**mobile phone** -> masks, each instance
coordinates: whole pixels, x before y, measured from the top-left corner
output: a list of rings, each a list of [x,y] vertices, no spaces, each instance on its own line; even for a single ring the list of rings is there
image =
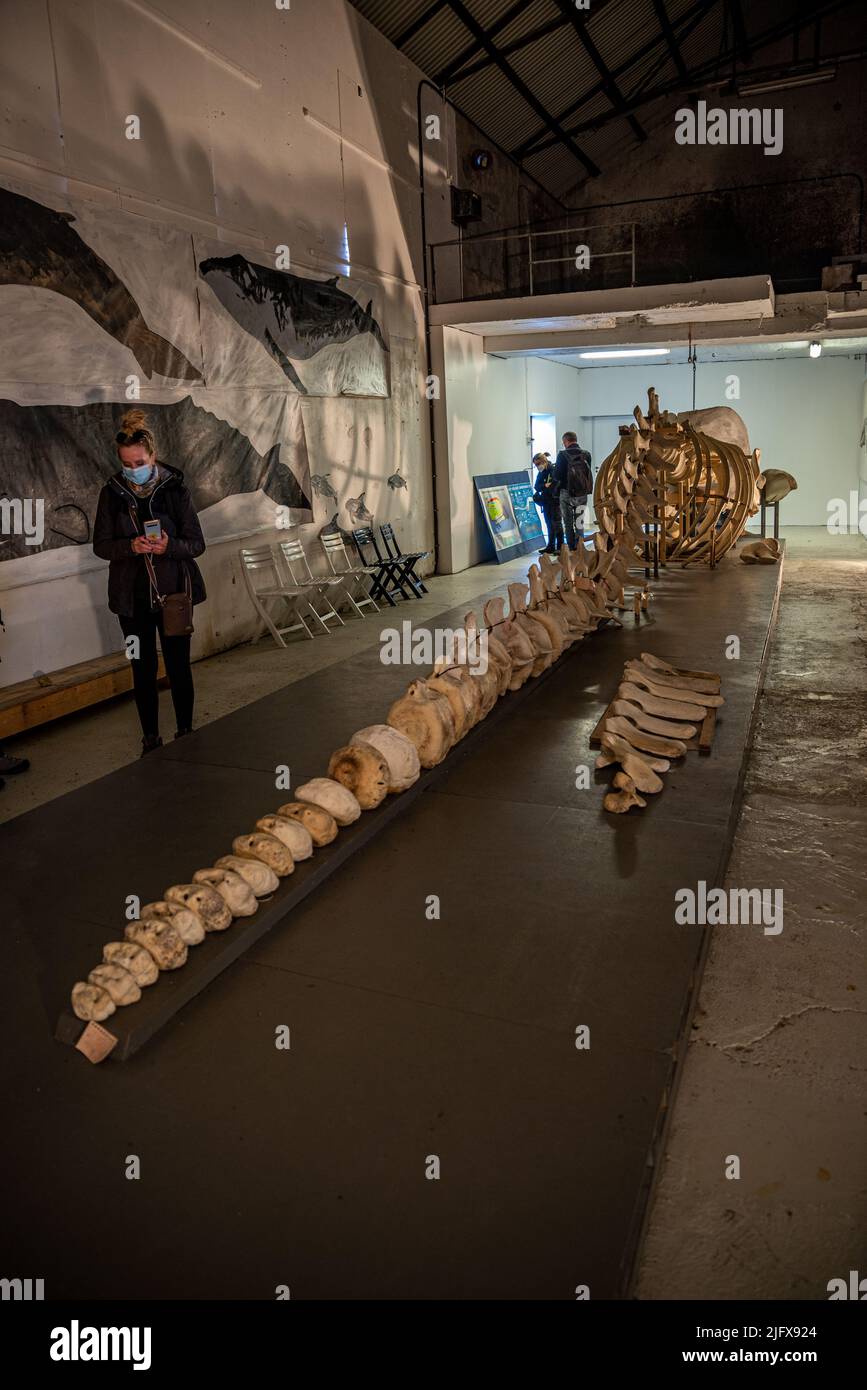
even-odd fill
[[[162,538],[161,524],[159,520],[146,520],[144,523],[144,538],[150,541],[158,541]]]

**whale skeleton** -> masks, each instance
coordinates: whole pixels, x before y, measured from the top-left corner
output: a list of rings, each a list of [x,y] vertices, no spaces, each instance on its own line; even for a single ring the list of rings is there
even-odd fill
[[[635,438],[636,426],[621,428],[620,442],[599,468],[594,489],[594,506],[602,528],[609,530],[623,510],[624,474],[631,482],[638,451],[643,461],[646,484],[641,496],[653,525],[651,531],[635,537],[635,551],[643,557],[655,550],[656,565],[669,562],[687,565],[706,563],[712,567],[738,541],[751,517],[759,510],[762,479],[759,449],[747,453],[741,445],[707,435],[690,421],[691,411],[679,416],[660,410],[657,392],[650,386],[646,416],[637,405],[634,412],[639,439]],[[714,411],[695,412],[702,424]],[[738,435],[746,442],[746,428]],[[732,410],[726,414],[739,419]]]
[[[545,554],[529,567],[527,583],[510,583],[508,615],[503,598],[489,599],[484,606],[485,626],[479,629],[474,612],[466,615],[462,637],[426,677],[419,674],[391,706],[384,723],[359,730],[331,758],[326,776],[315,777],[295,790],[296,799],[257,822],[258,830],[235,838],[231,858],[217,858],[215,868],[196,871],[192,885],[173,885],[164,895],[171,918],[151,918],[126,930],[138,949],[134,958],[126,943],[108,943],[103,959],[116,967],[111,974],[98,970],[72,988],[72,1011],[85,1022],[101,1022],[136,998],[136,988],[157,980],[162,972],[183,967],[190,949],[230,918],[252,914],[281,878],[294,872],[296,858],[288,832],[298,821],[307,826],[310,845],[319,848],[387,796],[402,793],[418,779],[422,768],[437,766],[474,724],[485,718],[499,699],[553,665],[567,648],[604,624],[622,626],[615,612],[624,608],[623,587],[652,510],[658,470],[653,461],[653,432],[639,421],[624,433],[617,451],[605,462],[614,506],[590,546],[562,547],[558,558]],[[684,737],[694,733],[694,725],[669,723],[664,716],[696,717],[703,712],[701,691],[679,688],[674,668],[645,652],[634,677],[643,684],[622,686],[623,702],[604,738],[600,762],[621,764],[605,809],[619,811],[646,804],[642,794],[657,794],[672,757],[683,756]],[[201,917],[201,930],[181,938],[178,903],[190,918]],[[223,914],[219,922],[208,919],[210,908]],[[138,966],[138,981],[123,978]],[[254,863],[265,882],[249,873]],[[155,968],[141,971],[151,955]],[[664,694],[647,693],[648,684]]]

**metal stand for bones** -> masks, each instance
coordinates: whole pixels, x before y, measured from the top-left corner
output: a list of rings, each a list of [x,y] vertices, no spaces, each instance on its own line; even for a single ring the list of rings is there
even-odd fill
[[[760,501],[760,534],[762,539],[766,539],[766,516],[768,508],[762,493]],[[773,538],[779,540],[779,501],[769,505],[773,513]]]

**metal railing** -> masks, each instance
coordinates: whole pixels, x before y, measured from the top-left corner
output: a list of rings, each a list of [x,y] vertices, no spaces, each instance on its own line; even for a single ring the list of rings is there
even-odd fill
[[[568,291],[688,282],[769,273],[779,294],[819,289],[822,269],[836,256],[861,255],[864,212],[864,182],[859,174],[845,172],[623,200],[617,203],[588,205],[543,221],[491,230],[429,245],[431,302],[435,303],[517,297]],[[590,266],[583,271],[575,264],[576,237],[590,247]]]
[[[636,222],[601,222],[571,221],[568,217],[557,219],[559,226],[533,226],[484,233],[431,245],[431,289],[433,303],[458,299],[571,291],[602,287],[619,288],[636,284]],[[589,263],[585,268],[579,264],[579,253],[587,247]],[[616,245],[604,249],[612,236],[619,239]],[[566,254],[539,254],[562,251]]]
[[[617,258],[628,258],[630,263],[629,268],[629,285],[635,285],[636,264],[635,255],[636,244],[635,233],[636,224],[631,222],[612,224],[594,224],[560,230],[538,231],[528,228],[527,232],[529,280],[530,294],[534,294],[534,267],[542,265],[573,264],[578,275],[582,273],[577,263],[579,249],[588,244],[591,265],[594,260]],[[608,230],[628,226],[630,245],[623,250],[603,251],[594,251],[589,249],[589,244],[583,240],[576,245],[574,256],[539,258],[533,255],[534,243],[545,238],[556,237],[560,239],[581,235],[582,239],[589,232],[600,230]]]

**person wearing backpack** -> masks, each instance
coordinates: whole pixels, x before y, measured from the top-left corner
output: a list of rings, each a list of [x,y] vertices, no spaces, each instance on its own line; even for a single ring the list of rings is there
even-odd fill
[[[577,549],[579,540],[583,539],[583,526],[588,498],[593,488],[593,478],[591,468],[591,455],[579,446],[577,436],[574,432],[567,432],[562,436],[563,448],[558,454],[554,467],[554,479],[559,492],[559,502],[566,543],[571,551]]]

